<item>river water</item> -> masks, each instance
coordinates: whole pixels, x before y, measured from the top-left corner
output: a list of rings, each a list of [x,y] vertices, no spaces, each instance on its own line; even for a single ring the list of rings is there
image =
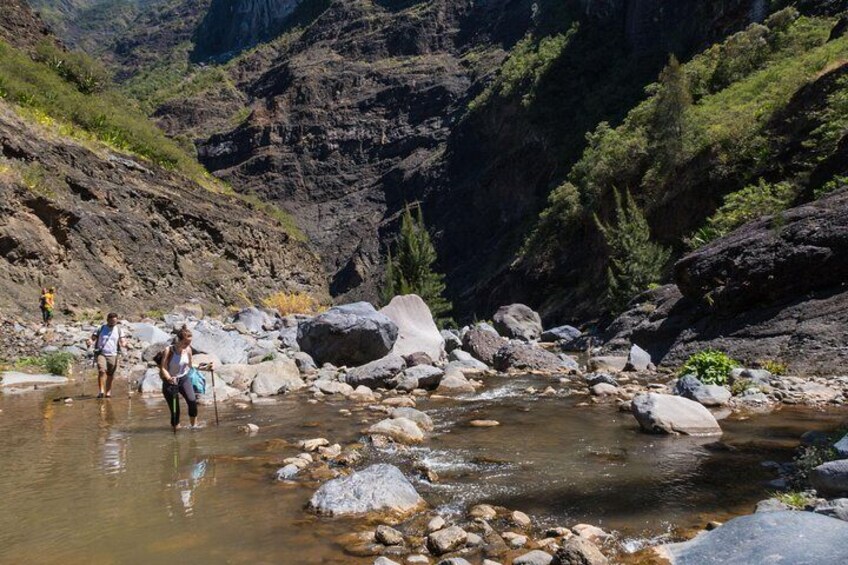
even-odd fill
[[[128,395],[120,382],[112,400],[79,400],[69,405],[52,399],[81,394],[79,384],[22,394],[0,394],[0,562],[5,563],[329,563],[361,562],[344,555],[333,539],[361,525],[351,521],[318,519],[303,508],[317,485],[274,483],[273,475],[281,460],[298,452],[285,443],[320,436],[346,446],[361,439],[361,430],[381,417],[362,408],[345,417],[338,410],[354,406],[342,400],[308,404],[305,396],[286,397],[276,405],[221,406],[221,426],[215,428],[211,409],[202,407],[201,419],[209,424],[202,430],[171,434],[164,400]],[[533,516],[539,525],[572,525],[581,521],[618,531],[631,548],[678,528],[701,527],[708,520],[750,512],[754,503],[767,495],[774,472],[760,465],[765,460],[788,461],[804,430],[836,428],[848,418],[848,410],[787,407],[772,414],[722,420],[724,435],[720,440],[651,436],[640,433],[633,417],[610,406],[579,406],[587,397],[530,397],[522,391],[531,384],[543,389],[545,381],[530,378],[489,378],[484,392],[461,399],[419,401],[418,407],[435,419],[436,430],[422,448],[367,450],[366,460],[398,463],[412,477],[415,463],[425,463],[441,476],[436,484],[414,477],[415,485],[431,506],[448,516],[460,516],[469,505],[484,502],[521,510]],[[500,427],[472,429],[467,422],[481,418],[499,420]],[[251,421],[261,426],[258,436],[243,436],[237,427]]]

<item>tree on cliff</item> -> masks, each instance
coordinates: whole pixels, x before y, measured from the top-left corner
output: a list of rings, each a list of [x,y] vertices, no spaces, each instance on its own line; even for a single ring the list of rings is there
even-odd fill
[[[675,56],[671,55],[668,63],[660,75],[653,121],[653,144],[656,150],[661,171],[667,171],[675,166],[682,155],[685,126],[685,112],[692,104],[692,98],[684,70]]]
[[[616,313],[623,311],[627,304],[633,297],[660,282],[666,264],[670,256],[669,250],[652,241],[648,222],[628,190],[624,198],[618,190],[614,190],[616,219],[615,225],[605,224],[595,214],[595,221],[605,239],[609,252],[609,261],[607,269],[607,296],[610,308]]]
[[[385,284],[382,294],[383,301],[387,304],[395,295],[418,294],[428,305],[434,318],[437,322],[446,320],[446,316],[452,309],[452,304],[443,297],[445,286],[443,274],[436,273],[433,269],[433,265],[438,258],[429,234],[424,223],[423,215],[419,205],[414,216],[411,208],[407,205],[402,216],[400,236],[394,258],[390,251],[387,260],[385,275]]]

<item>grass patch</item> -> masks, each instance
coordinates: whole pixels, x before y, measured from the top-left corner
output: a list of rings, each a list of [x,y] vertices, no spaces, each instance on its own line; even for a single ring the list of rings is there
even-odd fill
[[[51,352],[35,357],[24,357],[17,360],[14,365],[16,369],[25,369],[29,368],[46,371],[51,374],[63,376],[68,376],[75,359],[71,353],[65,352]]]
[[[691,374],[695,375],[703,384],[711,384],[726,385],[732,369],[740,365],[724,353],[716,350],[706,350],[695,354],[690,357],[679,371],[680,376]]]
[[[802,510],[816,499],[809,494],[802,491],[789,491],[787,492],[775,492],[771,494],[771,497],[776,499],[780,502],[794,509]]]
[[[263,301],[263,306],[276,310],[281,316],[285,316],[295,314],[312,314],[318,312],[321,308],[317,300],[307,293],[296,292],[292,293],[286,292],[278,292],[266,297]]]

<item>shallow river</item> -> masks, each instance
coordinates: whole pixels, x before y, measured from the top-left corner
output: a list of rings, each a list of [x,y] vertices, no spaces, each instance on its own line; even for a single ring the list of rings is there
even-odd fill
[[[0,394],[0,563],[357,563],[332,543],[336,536],[356,528],[356,522],[318,519],[303,509],[315,487],[275,483],[271,477],[282,459],[298,452],[279,441],[323,437],[343,445],[358,441],[362,429],[380,416],[362,411],[346,417],[338,412],[353,405],[342,401],[310,405],[302,395],[283,399],[277,406],[221,407],[221,426],[170,434],[165,403],[159,398],[128,397],[122,382],[111,401],[80,400],[68,406],[52,399],[82,393],[81,384],[22,394]],[[529,397],[521,391],[531,384],[543,389],[542,380],[491,378],[482,394],[459,400],[421,400],[418,406],[436,421],[436,430],[424,447],[368,453],[367,460],[393,461],[408,471],[415,462],[425,462],[441,476],[435,485],[416,478],[414,484],[431,505],[455,516],[477,501],[498,504],[527,512],[542,525],[589,523],[620,532],[633,548],[643,540],[668,533],[673,524],[684,529],[749,511],[755,502],[767,496],[774,473],[759,464],[765,460],[787,461],[804,430],[835,428],[848,418],[846,409],[785,408],[770,415],[721,421],[725,433],[720,441],[641,435],[632,416],[605,406],[576,406],[586,397],[553,398]],[[501,427],[472,429],[467,422],[477,418],[497,419]],[[246,421],[259,424],[261,432],[250,438],[237,431]],[[201,420],[213,421],[211,408],[202,407]]]

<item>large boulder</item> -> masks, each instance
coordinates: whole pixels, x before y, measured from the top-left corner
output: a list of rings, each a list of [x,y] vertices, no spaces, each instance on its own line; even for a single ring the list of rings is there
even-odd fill
[[[370,303],[359,302],[331,308],[327,311],[298,325],[298,343],[301,350],[309,354],[320,365],[328,362],[338,366],[357,366],[382,358],[390,353],[397,339],[399,327],[385,315],[376,311]]]
[[[557,550],[551,563],[554,565],[607,565],[609,562],[594,543],[584,538],[578,536],[574,536],[564,542],[562,546]]]
[[[831,495],[838,494],[848,494],[848,459],[842,459],[840,460],[830,461],[816,467],[810,472],[810,481],[813,487],[821,494]]]
[[[656,370],[649,353],[637,345],[633,344],[630,349],[624,370],[628,371],[645,372],[643,371]]]
[[[216,354],[223,364],[247,363],[249,358],[248,353],[253,346],[250,342],[237,332],[229,332],[207,321],[200,321],[193,329],[192,349],[199,353]]]
[[[502,346],[493,357],[493,367],[499,371],[537,371],[551,373],[568,372],[569,368],[559,356],[541,348],[524,343],[513,341]]]
[[[151,345],[169,342],[174,337],[152,324],[146,323],[134,323],[129,325],[131,335],[138,340]]]
[[[732,564],[766,564],[811,565],[848,563],[848,522],[810,512],[790,511],[758,513],[733,519],[721,526],[685,542],[662,546],[660,550],[662,556],[670,560],[673,565]]]
[[[653,393],[636,395],[631,402],[632,411],[643,430],[652,433],[677,433],[696,436],[708,436],[721,435],[722,431],[714,416],[702,405],[689,399],[677,396]]]
[[[719,385],[705,385],[693,375],[689,374],[680,378],[675,385],[674,392],[678,395],[697,402],[705,406],[720,406],[725,404],[731,399],[732,395],[728,389]]]
[[[462,347],[462,341],[458,334],[451,330],[441,330],[440,334],[444,340],[445,344],[445,350],[448,354]]]
[[[508,343],[506,339],[501,337],[495,333],[476,327],[468,330],[463,337],[463,349],[472,355],[473,357],[489,366],[493,365],[495,355],[499,349]]]
[[[266,362],[255,365],[256,371],[251,384],[251,391],[260,396],[270,396],[299,390],[306,386],[301,377],[300,372],[295,362],[290,359],[283,358],[278,360]]]
[[[277,321],[276,317],[264,310],[254,307],[243,309],[234,315],[233,322],[243,324],[247,330],[253,333],[260,333],[269,330],[273,330],[277,325]]]
[[[158,368],[152,368],[145,371],[145,372],[137,382],[137,391],[143,395],[147,395],[162,394],[162,382]]]
[[[406,369],[401,376],[411,385],[413,389],[419,388],[427,390],[435,390],[439,385],[444,375],[444,371],[437,367],[430,365],[419,365]]]
[[[406,444],[412,444],[421,443],[424,439],[424,434],[422,430],[416,422],[408,418],[401,416],[383,420],[371,426],[368,430],[368,434],[385,436],[397,443]]]
[[[321,486],[314,494],[308,505],[320,514],[338,516],[374,513],[387,514],[398,519],[409,515],[423,508],[425,503],[413,486],[396,466],[385,464],[376,464],[348,476],[329,481]]]
[[[364,386],[371,388],[391,388],[391,381],[405,368],[406,364],[403,358],[397,355],[391,354],[382,358],[352,369],[346,374],[346,382],[353,387]]]
[[[519,339],[525,341],[530,341],[540,339],[542,332],[542,325],[540,315],[527,306],[522,304],[513,304],[500,307],[493,317],[494,326],[500,335],[515,339]]]
[[[388,305],[379,311],[398,326],[398,334],[392,350],[394,354],[404,356],[419,352],[426,353],[432,360],[437,361],[445,356],[445,341],[435,323],[429,308],[426,304],[417,294],[395,296]]]
[[[582,332],[578,329],[569,325],[563,325],[543,331],[541,335],[541,341],[546,342],[560,342],[569,343],[577,339],[582,336]]]

